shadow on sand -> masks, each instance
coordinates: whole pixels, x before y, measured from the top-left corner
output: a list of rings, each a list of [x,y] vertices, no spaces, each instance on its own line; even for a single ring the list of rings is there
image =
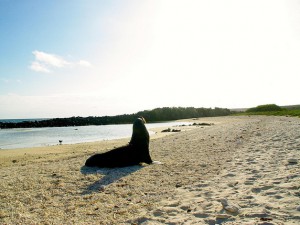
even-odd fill
[[[105,186],[113,183],[124,177],[125,177],[143,168],[144,166],[139,165],[135,165],[135,166],[124,167],[120,168],[105,168],[89,167],[83,166],[81,169],[81,173],[86,175],[91,174],[101,174],[105,176],[100,179],[100,180],[95,182],[87,187],[82,193],[83,195],[90,194],[94,192],[98,192],[101,187],[101,186]]]

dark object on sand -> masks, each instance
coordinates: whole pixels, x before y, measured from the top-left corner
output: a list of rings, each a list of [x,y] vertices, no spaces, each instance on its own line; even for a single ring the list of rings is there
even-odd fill
[[[143,162],[149,164],[153,163],[149,153],[149,134],[144,124],[145,122],[144,118],[141,117],[136,119],[133,124],[133,131],[131,139],[129,144],[125,146],[122,146],[104,153],[97,154],[92,156],[86,160],[85,166],[92,167],[124,167],[129,166],[136,165]]]
[[[193,126],[208,126],[215,125],[213,123],[193,123]]]
[[[181,130],[177,129],[173,129],[169,128],[161,131],[162,132],[181,132]]]

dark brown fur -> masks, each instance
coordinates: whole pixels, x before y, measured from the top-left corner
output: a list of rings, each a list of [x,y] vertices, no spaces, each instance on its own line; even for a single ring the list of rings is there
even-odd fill
[[[122,167],[136,165],[143,162],[150,164],[153,163],[149,153],[149,134],[145,126],[145,121],[143,118],[139,118],[134,121],[133,126],[133,131],[131,139],[129,144],[125,146],[122,146],[104,153],[97,154],[92,156],[86,160],[85,166],[92,167]]]

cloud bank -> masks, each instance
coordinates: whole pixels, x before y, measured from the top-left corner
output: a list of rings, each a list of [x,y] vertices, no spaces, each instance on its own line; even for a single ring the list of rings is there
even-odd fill
[[[91,63],[85,60],[81,60],[77,62],[73,62],[65,60],[64,58],[58,55],[46,53],[44,52],[35,50],[31,53],[35,56],[35,60],[30,64],[29,68],[35,72],[48,73],[52,72],[54,69],[59,68],[71,68],[76,66],[85,67],[92,67]]]

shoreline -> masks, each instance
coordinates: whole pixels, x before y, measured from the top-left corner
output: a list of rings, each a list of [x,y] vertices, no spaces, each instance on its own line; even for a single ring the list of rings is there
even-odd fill
[[[103,140],[87,142],[76,143],[59,145],[61,144],[43,146],[35,147],[29,147],[10,149],[0,149],[0,165],[13,164],[19,161],[24,158],[27,160],[34,160],[38,159],[45,158],[45,155],[56,158],[63,157],[67,157],[71,155],[79,155],[83,154],[80,149],[94,149],[94,153],[108,150],[118,146],[126,145],[130,141],[130,137],[125,138],[119,138],[107,140]],[[159,127],[148,129],[155,133],[150,136],[150,140],[152,140],[174,134],[173,132],[161,132],[165,129],[172,127],[170,125],[165,127]],[[184,126],[179,129],[183,132],[197,128],[194,126]],[[179,120],[173,122],[190,122],[194,119],[187,119],[185,120]],[[90,151],[85,151],[86,153]]]
[[[202,118],[192,121],[212,123],[215,125],[203,128],[199,127],[176,133],[161,133],[150,140],[150,153],[153,160],[162,161],[162,165],[147,165],[110,169],[92,169],[83,167],[85,159],[96,152],[102,152],[127,143],[128,139],[68,145],[62,145],[24,150],[0,150],[1,191],[0,196],[0,223],[7,224],[123,224],[213,224],[217,223],[228,224],[263,224],[263,220],[276,224],[297,224],[300,218],[299,190],[300,178],[300,136],[298,131],[300,127],[300,118],[250,116],[252,117],[226,117]],[[228,206],[232,208],[237,207],[237,212],[228,212]],[[222,199],[226,199],[229,205],[222,205]],[[288,163],[292,158],[298,163]]]
[[[130,138],[132,130],[132,124],[120,124],[118,125],[85,126],[69,127],[54,127],[32,128],[14,128],[2,131],[0,135],[4,135],[0,141],[3,141],[2,145],[0,145],[0,150],[28,149],[31,148],[46,147],[60,145],[60,140],[62,140],[62,144],[72,144],[91,143],[96,142]],[[176,121],[171,121],[159,123],[149,123],[149,129],[150,136],[156,136],[155,133],[160,132],[162,127],[168,126],[170,127],[177,126],[177,123],[189,123],[188,120],[174,120]],[[6,142],[8,140],[12,137],[10,136],[15,137],[14,143]],[[32,138],[36,136],[38,138]],[[23,134],[25,131],[25,135]]]

